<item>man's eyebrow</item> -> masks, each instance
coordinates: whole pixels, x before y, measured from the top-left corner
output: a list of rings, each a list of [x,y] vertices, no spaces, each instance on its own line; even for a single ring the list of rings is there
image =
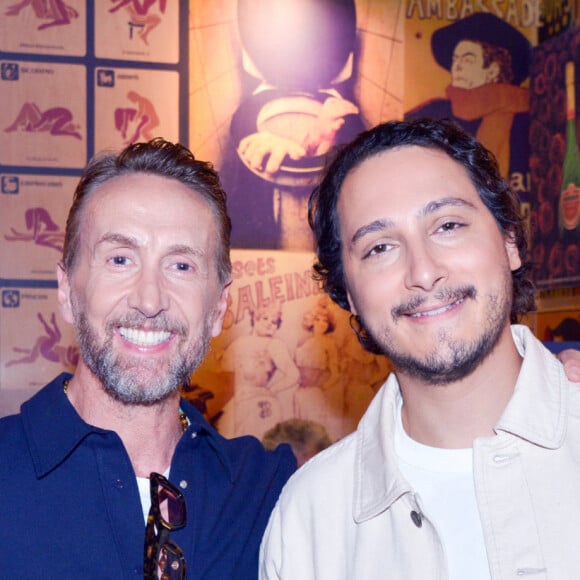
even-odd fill
[[[454,51],[452,55],[453,58],[455,58],[467,56],[476,56],[476,54],[475,52],[471,50],[468,50],[464,52],[458,52]]]
[[[435,212],[441,208],[448,206],[467,207],[475,209],[474,204],[462,198],[456,197],[446,197],[438,200],[431,201],[418,211],[418,217],[425,217]],[[391,229],[396,225],[391,219],[377,219],[357,229],[350,241],[351,245],[355,244],[366,235],[376,232]]]
[[[375,232],[380,231],[386,230],[394,227],[394,222],[390,220],[382,219],[377,219],[357,229],[351,239],[351,245],[355,244],[362,238],[367,235]]]
[[[463,207],[467,207],[473,209],[476,207],[473,203],[465,199],[458,197],[446,197],[428,203],[421,209],[419,213],[419,217],[425,217],[435,212],[441,208],[449,206]]]
[[[97,245],[104,244],[112,244],[121,246],[132,249],[137,249],[140,245],[136,238],[122,234],[111,232],[105,234],[98,240]],[[166,253],[168,255],[189,255],[199,257],[203,256],[207,253],[203,249],[194,247],[184,244],[174,244],[169,247]]]
[[[195,248],[191,246],[184,244],[176,244],[171,246],[170,246],[167,252],[166,251],[167,255],[190,255],[196,257],[202,257],[207,253],[201,248]]]
[[[111,232],[107,232],[101,236],[96,245],[105,244],[113,244],[120,245],[131,248],[135,248],[139,246],[136,238],[122,234],[118,233]]]

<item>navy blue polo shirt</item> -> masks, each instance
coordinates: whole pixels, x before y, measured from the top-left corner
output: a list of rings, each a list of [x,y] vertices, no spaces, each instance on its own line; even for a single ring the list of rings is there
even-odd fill
[[[116,433],[90,426],[81,419],[63,392],[63,382],[71,376],[63,373],[23,405],[20,414],[0,419],[0,577],[26,579],[51,578],[115,579],[143,577],[144,541],[145,526],[135,474],[122,442]],[[296,463],[288,446],[281,446],[273,453],[264,451],[259,441],[249,436],[228,440],[213,430],[194,407],[183,401],[181,406],[191,423],[177,445],[170,471],[170,480],[180,488],[186,499],[188,520],[185,528],[172,533],[172,538],[182,549],[187,560],[187,579],[257,579],[259,545],[271,511],[285,482],[295,469]]]

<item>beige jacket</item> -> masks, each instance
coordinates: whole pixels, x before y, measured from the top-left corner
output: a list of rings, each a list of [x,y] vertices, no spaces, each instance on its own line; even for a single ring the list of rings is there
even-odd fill
[[[426,580],[447,578],[446,558],[436,530],[422,509],[418,498],[398,470],[392,445],[399,389],[393,374],[378,393],[355,432],[317,456],[294,475],[286,486],[272,515],[262,543],[260,579],[309,580]],[[561,365],[524,326],[513,326],[512,330],[516,344],[524,359],[514,394],[496,428],[497,436],[477,439],[474,443],[474,475],[492,579],[580,580],[580,385],[574,386],[566,378]]]

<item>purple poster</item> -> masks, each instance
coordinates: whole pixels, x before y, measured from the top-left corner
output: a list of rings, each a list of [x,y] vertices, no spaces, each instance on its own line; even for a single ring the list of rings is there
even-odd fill
[[[574,287],[580,285],[580,155],[578,151],[578,136],[580,132],[580,123],[578,103],[578,80],[580,76],[580,29],[561,35],[544,43],[534,50],[532,71],[530,145],[531,149],[530,166],[533,202],[531,216],[534,275],[538,288]]]

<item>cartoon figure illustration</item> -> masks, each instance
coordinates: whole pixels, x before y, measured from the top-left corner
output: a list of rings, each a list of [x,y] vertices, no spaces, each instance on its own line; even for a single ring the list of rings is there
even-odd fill
[[[125,144],[130,144],[142,140],[148,141],[154,138],[153,129],[159,126],[159,118],[151,101],[141,95],[132,89],[127,93],[127,97],[131,102],[136,104],[137,108],[130,107],[126,108],[117,108],[114,113],[115,121],[115,128],[121,132]],[[132,133],[127,137],[130,127],[133,127]]]
[[[303,317],[303,328],[309,332],[309,337],[296,348],[295,360],[300,372],[300,384],[294,395],[294,417],[315,421],[325,425],[333,439],[337,439],[341,434],[344,400],[344,392],[339,365],[339,351],[333,336],[336,325],[336,319],[325,296],[320,299],[315,308]]]
[[[14,81],[18,80],[19,76],[19,65],[16,63],[9,63],[5,62],[0,64],[0,79],[7,81]]]
[[[367,409],[374,396],[392,369],[392,363],[384,356],[370,353],[362,347],[355,333],[352,332],[346,335],[346,340],[340,347],[339,351],[340,371],[345,385],[344,400],[344,420],[343,427],[345,434],[354,431],[364,413]]]
[[[113,71],[109,69],[98,69],[97,74],[97,85],[101,87],[113,87],[115,82],[115,77]]]
[[[116,5],[109,9],[109,13],[113,13],[125,7],[130,15],[129,28],[130,38],[133,38],[133,29],[137,27],[138,33],[138,37],[148,46],[148,37],[152,30],[158,26],[162,20],[160,16],[153,13],[149,13],[149,10],[156,4],[157,0],[111,0]],[[166,5],[166,0],[159,0],[159,7],[161,14],[165,13]]]
[[[64,241],[64,232],[59,231],[59,227],[52,219],[49,213],[45,208],[39,207],[26,209],[25,216],[26,227],[30,232],[19,232],[11,227],[12,235],[5,234],[4,237],[7,241],[33,241],[36,245],[48,247],[56,250],[62,253]]]
[[[18,194],[20,185],[19,177],[15,176],[11,176],[5,175],[0,178],[0,191],[5,194]]]
[[[231,140],[221,173],[229,195],[229,203],[235,226],[233,244],[240,247],[264,247],[294,249],[311,249],[312,239],[306,223],[306,204],[309,193],[324,165],[325,155],[334,145],[348,140],[363,129],[354,95],[352,74],[355,60],[356,36],[356,12],[353,0],[307,0],[300,2],[278,2],[270,0],[238,0],[238,24],[242,46],[242,68],[244,96],[232,119],[230,129]]]
[[[21,2],[8,6],[5,12],[5,16],[14,16],[19,14],[21,10],[28,6],[32,8],[37,19],[46,20],[50,21],[37,26],[39,31],[53,26],[67,25],[71,23],[71,19],[80,17],[78,12],[72,7],[61,0],[22,0]]]
[[[73,115],[69,109],[62,107],[53,107],[48,109],[43,113],[34,102],[25,102],[13,123],[4,129],[5,132],[13,132],[19,130],[26,132],[44,132],[48,131],[51,135],[58,136],[71,136],[78,139],[82,139],[81,135],[78,131],[80,125],[72,123]]]
[[[434,99],[410,111],[405,116],[406,120],[427,117],[438,119],[452,118],[496,155],[503,175],[507,178],[516,174],[523,176],[527,173],[528,163],[529,90],[519,85],[529,76],[531,42],[515,28],[491,13],[480,12],[435,31],[430,40],[433,56],[437,63],[451,73],[451,81],[446,90],[446,98]]]
[[[239,358],[236,370],[236,391],[234,397],[228,404],[224,410],[225,423],[228,419],[228,415],[234,419],[234,432],[238,435],[247,434],[259,437],[282,419],[282,410],[280,402],[275,393],[268,389],[268,384],[272,377],[275,369],[273,362],[267,351],[254,350],[246,357]],[[226,428],[224,421],[219,421],[220,430]],[[230,403],[233,408],[233,415],[230,408]]]
[[[5,367],[13,366],[11,365],[33,363],[40,357],[49,361],[59,363],[65,367],[69,368],[74,368],[78,362],[79,356],[78,346],[63,346],[58,344],[62,337],[61,332],[57,324],[55,313],[51,313],[50,326],[46,321],[40,311],[37,316],[45,330],[46,336],[43,335],[38,338],[32,348],[26,348],[14,347],[13,351],[17,353],[26,353],[23,357],[6,362]]]
[[[219,423],[220,432],[228,436],[232,435],[251,434],[259,437],[282,419],[282,409],[291,408],[291,397],[299,379],[299,372],[284,341],[274,336],[282,322],[282,312],[280,303],[273,301],[269,304],[257,309],[251,316],[252,334],[238,337],[224,350],[220,363],[221,368],[234,373],[235,383],[235,392],[233,398],[225,405],[223,416]]]

